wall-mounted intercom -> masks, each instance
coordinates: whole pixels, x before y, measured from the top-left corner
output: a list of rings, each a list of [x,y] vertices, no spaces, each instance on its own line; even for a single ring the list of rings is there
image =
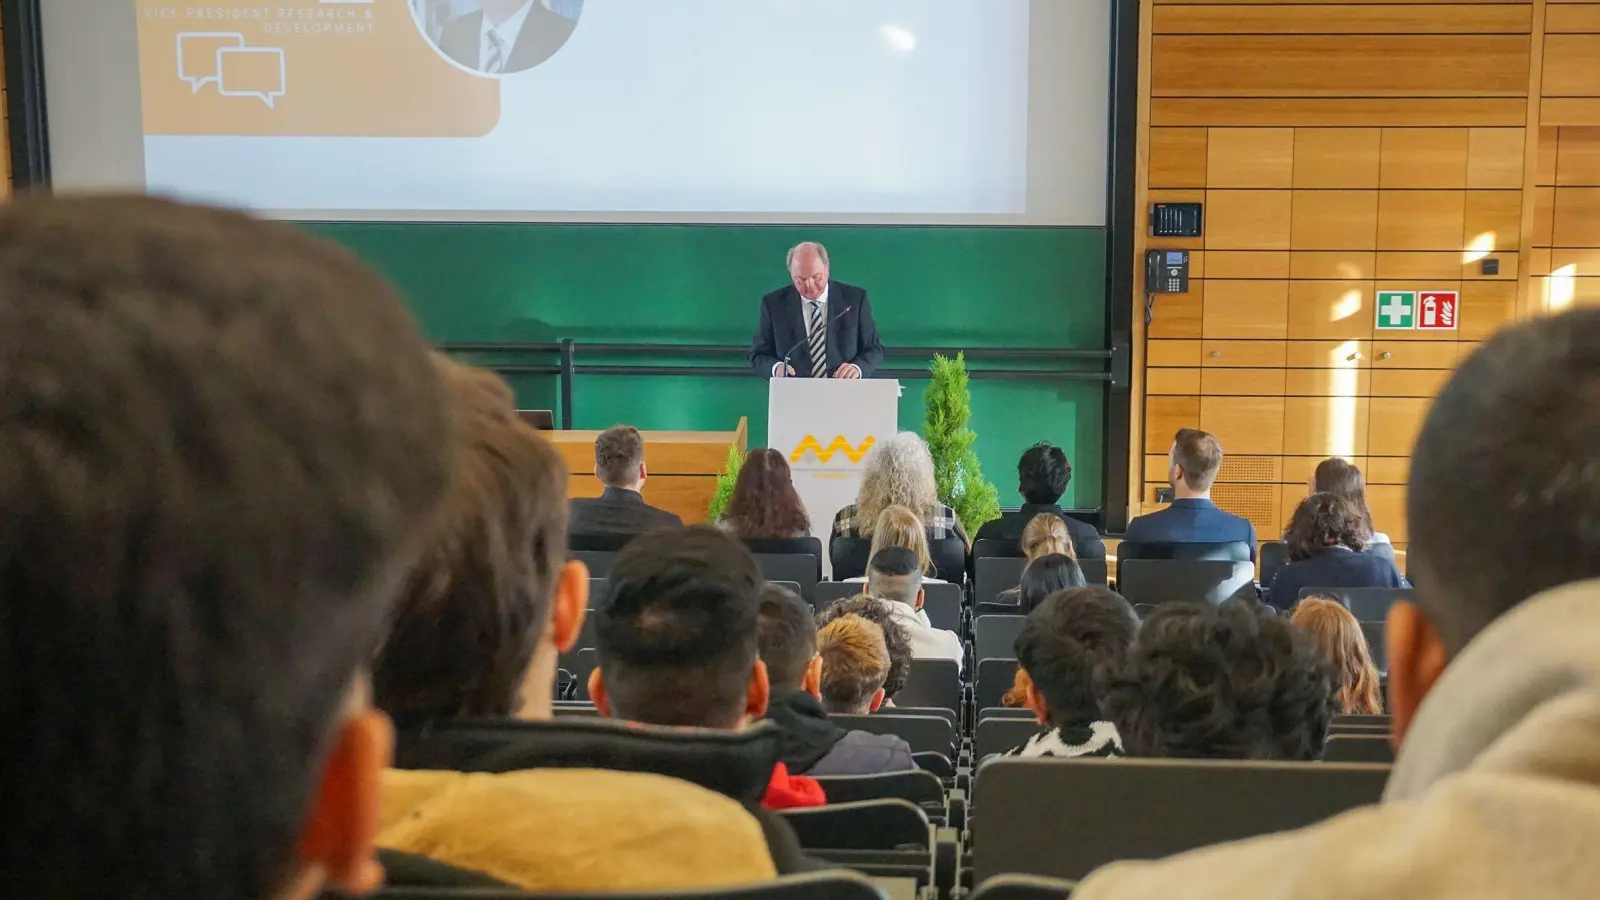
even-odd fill
[[[1203,233],[1203,209],[1202,204],[1194,202],[1152,203],[1150,209],[1149,232],[1151,236],[1162,237],[1200,237]]]
[[[1147,252],[1146,263],[1145,290],[1147,294],[1164,293],[1185,293],[1189,292],[1190,258],[1187,250],[1177,250],[1152,249]]]

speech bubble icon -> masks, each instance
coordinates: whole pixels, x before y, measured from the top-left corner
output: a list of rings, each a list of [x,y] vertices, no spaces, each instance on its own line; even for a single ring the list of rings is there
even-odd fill
[[[274,47],[220,47],[216,52],[219,76],[218,89],[222,96],[257,96],[271,108],[275,108],[276,99],[286,94],[286,64],[283,49]]]
[[[225,47],[244,47],[246,38],[240,33],[210,32],[188,32],[177,34],[177,66],[179,79],[191,85],[192,92],[196,93],[206,84],[219,81],[218,51]]]

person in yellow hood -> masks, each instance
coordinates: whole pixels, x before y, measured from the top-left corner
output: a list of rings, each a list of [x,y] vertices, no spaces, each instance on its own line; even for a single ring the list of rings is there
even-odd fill
[[[1306,829],[1190,852],[1162,862],[1113,864],[1090,875],[1073,893],[1073,900],[1290,900],[1588,898],[1600,887],[1600,700],[1600,309],[1582,309],[1503,330],[1461,365],[1435,401],[1414,448],[1408,492],[1409,569],[1415,580],[1414,602],[1396,605],[1388,618],[1389,687],[1398,755],[1382,804],[1349,812]]]
[[[507,391],[498,378],[440,359],[437,365],[456,399],[458,437],[453,474],[434,535],[407,584],[373,671],[375,702],[404,730],[458,717],[550,720],[558,657],[577,641],[588,600],[588,573],[580,562],[566,562],[567,471],[554,449],[516,416]],[[761,826],[738,802],[685,781],[649,774],[581,769],[542,769],[494,774],[387,770],[377,844],[384,849],[414,855],[531,891],[605,891],[682,889],[759,881],[777,874]]]

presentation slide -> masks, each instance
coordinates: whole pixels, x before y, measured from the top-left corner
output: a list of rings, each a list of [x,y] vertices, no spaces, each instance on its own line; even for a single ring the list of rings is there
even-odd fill
[[[273,3],[124,0],[134,4],[140,182],[150,190],[304,219],[636,221],[854,221],[1104,225],[1109,11],[1104,0],[278,0]],[[46,28],[48,76],[55,76],[51,30]],[[51,83],[51,120],[61,112]],[[90,70],[111,81],[110,65]],[[86,8],[91,0],[52,0]]]

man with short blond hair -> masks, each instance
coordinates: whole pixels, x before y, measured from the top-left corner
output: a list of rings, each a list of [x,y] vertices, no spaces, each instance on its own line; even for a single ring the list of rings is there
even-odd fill
[[[617,425],[600,433],[595,442],[595,471],[597,479],[605,486],[599,498],[576,498],[571,500],[569,533],[573,535],[633,535],[682,525],[681,519],[673,513],[648,505],[641,495],[648,476],[643,436],[638,429],[627,425]]]
[[[889,669],[888,651],[882,628],[861,616],[852,614],[838,618],[818,631],[818,654],[822,663],[820,692],[822,705],[830,714],[864,715],[876,711],[884,701],[884,685]]]

